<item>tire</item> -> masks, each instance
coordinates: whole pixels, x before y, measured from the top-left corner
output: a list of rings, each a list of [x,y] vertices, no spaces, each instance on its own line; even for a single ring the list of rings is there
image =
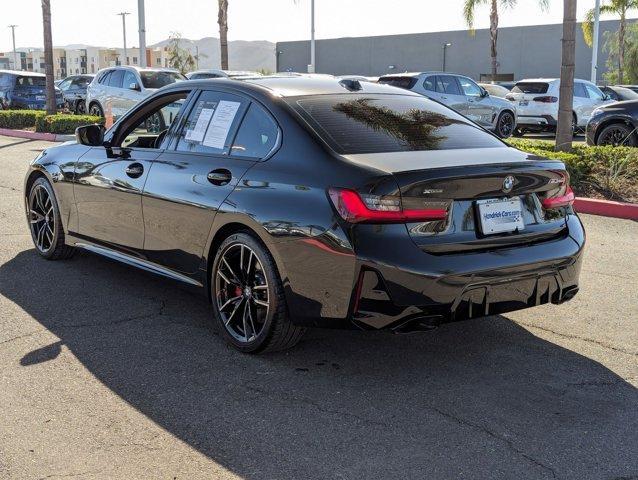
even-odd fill
[[[32,239],[39,255],[49,260],[57,260],[69,258],[76,252],[74,248],[65,244],[65,237],[58,204],[52,186],[46,178],[40,177],[34,181],[29,190],[27,200],[27,218]]]
[[[89,108],[89,114],[91,115],[100,117],[104,117],[104,115],[103,111],[101,107],[98,103],[92,103]]]
[[[248,233],[241,232],[229,236],[222,243],[217,250],[211,271],[211,279],[210,283],[213,312],[227,341],[236,349],[245,353],[256,353],[289,349],[296,345],[303,335],[305,328],[293,325],[289,317],[282,283],[272,256],[261,242]]]
[[[615,123],[605,127],[600,133],[596,141],[596,145],[628,146],[632,147],[636,147],[638,143],[633,129],[622,123]]]
[[[74,111],[76,115],[84,115],[86,112],[86,105],[85,101],[79,99],[76,103]]]
[[[578,130],[577,118],[575,114],[573,114],[572,125],[572,135],[573,137],[577,136]]]
[[[497,120],[496,129],[496,133],[499,137],[504,139],[509,138],[513,134],[516,129],[516,124],[514,116],[511,112],[505,111],[499,115]]]

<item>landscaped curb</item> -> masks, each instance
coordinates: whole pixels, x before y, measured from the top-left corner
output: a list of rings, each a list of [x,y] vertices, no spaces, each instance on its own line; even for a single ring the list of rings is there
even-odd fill
[[[574,209],[579,213],[598,215],[602,216],[626,219],[634,220],[638,220],[638,204],[627,203],[596,199],[577,197],[574,203]]]
[[[28,131],[29,130],[18,130],[14,129],[0,128],[0,135],[26,139],[47,141],[54,142],[62,142],[76,139],[74,135],[68,135],[48,133]]]

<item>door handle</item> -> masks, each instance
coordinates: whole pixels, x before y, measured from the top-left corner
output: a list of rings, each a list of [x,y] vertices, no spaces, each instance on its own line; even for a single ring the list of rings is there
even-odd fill
[[[218,186],[222,186],[228,184],[232,179],[232,174],[229,170],[225,169],[217,169],[208,173],[207,176],[208,181],[213,184]]]
[[[127,166],[125,170],[125,172],[129,177],[134,178],[139,178],[143,173],[144,169],[142,164],[136,162]]]

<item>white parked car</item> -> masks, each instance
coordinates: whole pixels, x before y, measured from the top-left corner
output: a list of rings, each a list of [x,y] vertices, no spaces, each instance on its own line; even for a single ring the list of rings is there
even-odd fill
[[[216,78],[223,78],[244,79],[264,76],[261,73],[252,71],[237,71],[214,69],[208,69],[204,70],[199,70],[185,74],[189,80],[196,80]]]
[[[87,89],[86,100],[87,111],[92,115],[103,116],[109,111],[116,118],[121,116],[131,108],[161,87],[187,79],[176,70],[161,68],[141,68],[130,66],[116,66],[99,71]]]
[[[506,98],[515,104],[518,110],[518,126],[514,134],[520,136],[527,132],[555,132],[558,118],[560,79],[553,79],[541,78],[539,79],[527,79],[518,81]],[[574,132],[585,128],[595,108],[613,102],[608,95],[604,94],[594,83],[585,80],[575,79],[574,84],[573,119]]]

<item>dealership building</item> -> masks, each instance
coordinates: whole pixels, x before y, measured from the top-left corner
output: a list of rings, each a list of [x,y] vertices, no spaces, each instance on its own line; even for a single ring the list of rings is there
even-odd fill
[[[444,70],[464,74],[478,80],[491,72],[489,29],[480,29],[471,34],[468,30],[350,38],[316,40],[316,72],[339,75],[354,74],[370,76],[409,71],[437,71]],[[516,80],[533,77],[556,77],[560,76],[562,24],[500,28],[498,42],[499,73]],[[307,72],[310,56],[310,41],[293,41],[276,43],[277,71]],[[585,44],[580,22],[576,34],[576,78],[590,79],[592,49]],[[598,60],[598,81],[602,80],[608,55],[603,49],[605,32],[616,32],[620,22],[613,20],[600,22],[600,46]]]

